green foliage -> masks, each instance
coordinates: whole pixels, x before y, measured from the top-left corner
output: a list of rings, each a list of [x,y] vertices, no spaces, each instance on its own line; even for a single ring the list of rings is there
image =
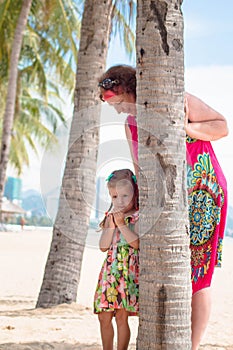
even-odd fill
[[[136,0],[124,0],[126,1],[119,0],[115,0],[113,11],[112,20],[112,40],[115,36],[119,35],[122,43],[123,43],[126,51],[131,58],[135,51],[135,43],[136,21]]]
[[[74,89],[77,52],[77,44],[80,32],[80,2],[74,1],[48,0],[33,0],[31,10],[24,35],[18,70],[17,94],[10,157],[10,162],[17,170],[20,175],[23,165],[28,165],[29,160],[27,150],[29,145],[35,152],[38,145],[45,147],[52,141],[56,141],[55,133],[59,122],[66,122],[61,109],[62,101],[60,93],[61,88],[72,94]],[[5,0],[0,3],[0,100],[1,104],[0,119],[2,119],[5,106],[5,92],[7,88],[11,47],[18,18],[21,9],[22,1],[16,0]]]
[[[0,3],[0,83],[2,84],[3,80],[6,80],[8,73],[10,53],[11,51],[11,46],[13,39],[19,13],[21,1],[17,0],[13,2],[12,0],[5,0]]]
[[[53,223],[51,219],[47,216],[40,216],[42,217],[35,216],[30,217],[32,218],[27,218],[26,220],[26,224],[30,226],[47,227],[52,227],[53,225]]]
[[[31,9],[24,35],[20,58],[18,67],[19,71],[17,87],[17,96],[10,154],[10,162],[17,170],[18,174],[22,173],[23,165],[29,165],[28,146],[36,152],[38,145],[45,147],[52,141],[56,142],[55,133],[59,122],[66,122],[62,112],[62,100],[60,94],[61,88],[72,95],[74,90],[77,59],[77,49],[79,45],[81,19],[84,1],[78,0],[33,0]],[[0,122],[5,108],[5,93],[7,88],[11,47],[18,18],[22,4],[22,0],[2,0],[0,4],[0,102],[2,107],[0,111]],[[134,54],[135,38],[136,1],[130,0],[124,1],[114,0],[114,5],[112,19],[112,38],[119,34],[129,55]]]
[[[25,220],[25,226],[29,226],[46,227],[52,227],[53,225],[53,223],[49,216],[32,216],[30,217],[26,217]],[[10,224],[16,225],[20,225],[21,217],[20,215],[12,215],[5,218],[5,223]]]

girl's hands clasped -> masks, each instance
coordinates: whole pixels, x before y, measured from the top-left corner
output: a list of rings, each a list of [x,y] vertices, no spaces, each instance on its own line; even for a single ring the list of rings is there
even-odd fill
[[[120,227],[125,225],[125,214],[123,212],[117,211],[113,211],[112,215],[113,217],[114,222],[116,226]]]
[[[116,226],[114,220],[113,213],[109,213],[107,216],[106,221],[106,227],[110,229],[115,229]]]

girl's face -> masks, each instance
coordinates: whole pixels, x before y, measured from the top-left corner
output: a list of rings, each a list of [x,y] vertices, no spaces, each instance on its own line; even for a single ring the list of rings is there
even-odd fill
[[[120,185],[112,187],[109,188],[109,193],[111,197],[114,210],[118,212],[126,213],[133,209],[135,204],[134,197],[134,192],[133,187],[129,182],[129,184],[122,186]]]
[[[133,94],[124,93],[122,94],[113,96],[106,101],[109,105],[113,106],[117,112],[118,113],[126,113],[131,115],[136,116],[136,103],[135,98]]]

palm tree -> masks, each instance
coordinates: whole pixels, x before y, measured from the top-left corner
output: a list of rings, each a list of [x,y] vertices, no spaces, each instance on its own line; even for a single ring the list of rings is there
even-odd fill
[[[65,1],[52,1],[43,0],[39,1],[33,1],[24,33],[18,69],[17,90],[14,115],[13,132],[11,138],[9,161],[20,174],[23,165],[28,164],[28,145],[36,152],[37,148],[35,141],[42,146],[50,144],[55,140],[54,134],[59,119],[64,123],[64,118],[61,112],[57,107],[57,100],[60,99],[59,90],[59,85],[69,91],[73,91],[74,87],[75,76],[74,72],[76,63],[77,49],[75,43],[79,37],[80,25],[80,9],[76,6],[76,2],[67,4]],[[4,94],[7,84],[9,65],[9,56],[12,44],[15,27],[19,14],[22,1],[4,0],[0,5],[0,59],[0,88]],[[3,110],[6,102],[3,100]],[[47,127],[42,119],[46,120]],[[62,35],[57,35],[58,31]]]
[[[126,51],[130,58],[135,54],[135,38],[136,16],[136,0],[129,0],[125,1],[117,0],[113,1],[112,21],[111,28],[111,35],[114,39],[114,37],[118,36],[123,44]]]
[[[53,236],[43,281],[37,303],[37,307],[47,307],[62,303],[68,303],[76,300],[78,284],[86,235],[88,229],[91,206],[94,199],[97,150],[99,139],[100,105],[96,91],[98,76],[104,71],[109,38],[112,9],[112,1],[108,0],[104,2],[100,0],[86,0],[83,14],[76,80],[76,84],[74,100],[74,113],[71,127],[68,151],[59,202],[59,207],[53,230]]]
[[[47,89],[48,99],[52,93],[52,102],[46,101],[42,98],[38,96],[34,97],[26,85],[25,87],[21,86],[20,100],[19,104],[21,108],[16,108],[15,111],[13,130],[11,137],[11,142],[9,162],[17,171],[19,176],[22,172],[24,165],[29,165],[28,150],[28,145],[37,155],[37,144],[46,149],[57,142],[56,132],[58,123],[60,121],[65,124],[66,122],[62,113],[58,106],[55,106],[55,92],[53,93]],[[18,98],[17,96],[16,102],[18,102]]]
[[[60,98],[59,91],[59,85],[72,93],[74,89],[77,54],[78,45],[75,44],[79,40],[80,26],[80,20],[83,9],[83,1],[67,1],[33,0],[23,39],[18,70],[16,105],[9,157],[9,161],[20,175],[24,165],[29,165],[28,152],[30,146],[37,154],[37,144],[43,146],[52,144],[56,139],[52,133],[57,125],[57,119],[61,119],[64,123],[64,118],[60,112],[55,106],[54,95]],[[22,0],[3,0],[0,5],[0,80],[1,98],[5,93],[7,83],[11,46],[18,16],[21,8]],[[131,27],[135,12],[135,1],[122,2],[117,0],[114,4],[112,21],[114,30],[111,36],[121,35],[128,52],[132,54],[134,47],[134,37]],[[45,113],[45,121],[52,125],[49,129],[45,127],[44,122],[40,122],[37,116],[43,114],[46,109],[49,113]],[[36,119],[32,114],[38,94],[40,99],[37,104],[40,108],[36,108]],[[2,99],[2,108],[0,112],[0,119],[4,118],[1,111],[4,111],[5,99]],[[30,117],[27,121],[27,127],[25,127],[25,117],[30,109]],[[53,98],[48,101],[50,94]],[[53,114],[54,118],[48,118]],[[15,147],[16,143],[20,147]],[[52,90],[49,88],[53,85]],[[27,109],[23,110],[26,105]]]
[[[24,0],[22,3],[22,8],[18,20],[15,32],[14,39],[11,52],[9,80],[7,92],[6,105],[5,112],[3,120],[2,139],[2,144],[0,158],[0,214],[1,216],[2,201],[6,172],[10,149],[11,134],[12,132],[14,114],[17,86],[18,69],[18,65],[21,48],[23,37],[24,30],[26,25],[29,12],[32,4],[32,0]],[[2,221],[0,216],[0,222]]]
[[[73,89],[75,80],[74,75],[78,48],[77,47],[77,39],[79,41],[81,13],[81,5],[82,1],[79,1],[79,6],[76,5],[77,1],[72,1],[68,2],[64,0],[33,0],[30,13],[29,13],[26,27],[24,33],[19,64],[18,69],[26,74],[28,79],[31,77],[30,84],[35,79],[40,82],[40,87],[42,87],[42,83],[46,82],[47,76],[55,75],[69,90]],[[0,5],[0,61],[1,69],[0,73],[1,81],[7,78],[9,67],[11,48],[16,25],[22,4],[22,0],[3,0]]]
[[[140,318],[137,348],[141,350],[146,349],[191,349],[191,292],[189,238],[187,233],[188,221],[188,212],[186,190],[186,175],[184,117],[184,74],[183,51],[183,22],[181,8],[182,1],[173,0],[169,1],[142,1],[138,0],[137,34],[137,93],[139,136],[139,163],[141,168],[140,181]]]
[[[133,49],[134,38],[129,25],[132,16],[135,12],[135,2],[129,0],[128,7],[128,21],[125,16],[120,14],[125,8],[120,1],[108,1],[104,3],[99,0],[94,2],[86,0],[83,16],[76,80],[73,121],[71,127],[68,151],[59,202],[59,207],[53,230],[53,237],[45,269],[44,277],[36,307],[48,307],[62,303],[69,303],[76,300],[78,283],[79,283],[84,247],[89,224],[90,213],[95,193],[95,180],[97,153],[99,138],[100,107],[96,89],[98,78],[104,71],[112,20],[118,17],[123,25],[123,30],[130,36],[124,35],[123,39],[129,51]],[[120,27],[112,34],[117,34]]]

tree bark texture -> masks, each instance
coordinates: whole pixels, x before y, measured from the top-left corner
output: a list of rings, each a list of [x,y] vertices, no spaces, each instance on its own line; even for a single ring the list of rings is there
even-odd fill
[[[186,152],[184,122],[184,71],[183,48],[183,21],[181,9],[181,1],[174,0],[166,1],[157,0],[151,1],[142,1],[138,0],[137,32],[137,117],[139,138],[140,194],[140,304],[139,331],[137,349],[142,350],[178,349],[191,350],[191,278],[189,240],[188,231],[188,208],[186,186]]]
[[[103,72],[105,68],[110,29],[112,6],[112,0],[103,1],[99,0],[94,1],[86,0],[85,4],[82,22],[76,81],[73,119],[70,133],[69,144],[61,190],[57,215],[53,230],[53,236],[49,254],[45,269],[44,277],[36,307],[47,307],[63,303],[68,303],[76,301],[84,248],[89,225],[89,220],[95,194],[95,184],[97,153],[99,141],[100,106],[99,97],[97,92],[98,78]]]

